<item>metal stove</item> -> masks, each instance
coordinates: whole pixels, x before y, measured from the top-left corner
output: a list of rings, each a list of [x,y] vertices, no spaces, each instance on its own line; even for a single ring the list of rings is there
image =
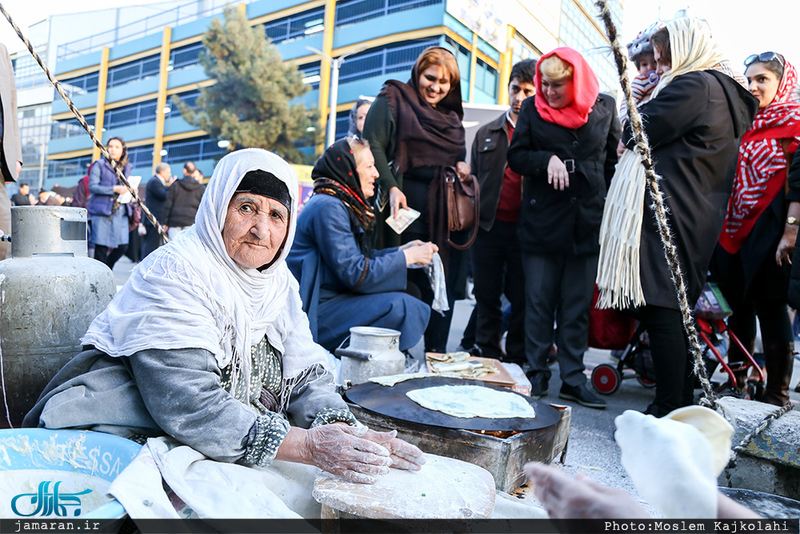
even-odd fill
[[[369,382],[349,388],[344,394],[354,415],[370,428],[385,431],[396,429],[399,437],[417,446],[425,452],[466,461],[487,469],[494,476],[497,489],[508,492],[518,488],[525,480],[522,466],[529,461],[550,462],[558,456],[566,453],[571,413],[570,407],[549,405],[524,396],[535,410],[535,418],[488,419],[484,418],[459,418],[421,407],[405,395],[408,391],[445,385],[477,385],[508,392],[512,391],[479,381],[439,377],[410,380],[388,387]]]

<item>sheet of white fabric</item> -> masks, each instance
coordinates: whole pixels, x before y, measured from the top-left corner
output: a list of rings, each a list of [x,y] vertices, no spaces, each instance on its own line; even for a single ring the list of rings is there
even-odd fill
[[[132,519],[182,518],[216,519],[225,518],[251,518],[260,519],[283,518],[320,518],[320,506],[311,496],[313,482],[320,469],[315,467],[278,461],[265,468],[248,467],[211,460],[196,451],[169,438],[150,438],[138,456],[120,475],[108,490],[123,506]],[[179,504],[177,510],[164,489],[162,480],[186,506]]]
[[[658,419],[652,416],[629,410],[616,418],[615,438],[621,449],[622,464],[639,492],[647,501],[667,518],[682,518],[713,519],[717,517],[718,495],[715,455],[711,444],[701,432],[692,425],[666,418]]]
[[[313,342],[307,318],[303,312],[296,279],[291,274],[285,261],[294,239],[296,224],[298,186],[295,171],[278,156],[261,149],[243,149],[224,156],[217,165],[198,209],[195,225],[150,255],[134,269],[128,281],[105,310],[94,320],[82,341],[114,357],[128,356],[146,349],[204,348],[214,354],[221,369],[232,362],[243,370],[243,377],[249,385],[250,347],[266,334],[271,344],[283,355],[283,378],[290,379],[315,363],[321,363],[331,371],[326,350]],[[287,237],[279,256],[270,267],[262,271],[241,267],[228,256],[222,237],[228,206],[239,183],[246,173],[258,169],[270,172],[286,184],[292,200]]]

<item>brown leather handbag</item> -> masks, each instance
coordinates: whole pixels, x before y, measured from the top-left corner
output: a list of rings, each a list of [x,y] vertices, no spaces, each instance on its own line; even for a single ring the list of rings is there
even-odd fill
[[[478,182],[474,175],[470,175],[462,181],[453,167],[444,167],[444,187],[446,199],[448,222],[448,228],[447,241],[449,245],[458,250],[464,250],[472,246],[476,238],[479,226],[480,204],[480,195]],[[471,236],[465,244],[457,244],[450,240],[450,231],[462,231],[472,229]]]

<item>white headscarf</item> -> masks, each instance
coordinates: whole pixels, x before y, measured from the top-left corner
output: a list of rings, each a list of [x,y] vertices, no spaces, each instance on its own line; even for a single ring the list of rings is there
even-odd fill
[[[610,186],[606,201],[600,233],[600,252],[596,282],[599,290],[598,308],[626,308],[645,304],[640,275],[640,240],[644,208],[646,176],[640,155],[627,148],[620,159]],[[672,68],[662,76],[650,99],[656,99],[659,92],[679,76],[693,72],[713,69],[723,62],[724,58],[705,20],[694,18],[679,18],[664,23],[669,33]]]
[[[251,345],[257,344],[265,334],[273,347],[283,354],[283,375],[288,380],[315,363],[327,363],[326,352],[313,342],[298,292],[298,284],[285,263],[295,235],[298,200],[298,184],[296,174],[289,164],[273,153],[260,149],[249,148],[223,156],[216,167],[199,206],[194,225],[168,244],[151,253],[132,273],[128,281],[108,306],[92,323],[82,341],[114,357],[129,356],[141,350],[199,348],[213,352],[220,369],[232,362],[249,385]],[[271,173],[286,184],[291,198],[290,216],[286,241],[276,260],[264,271],[242,267],[228,256],[222,237],[228,206],[243,176],[251,170],[261,170]],[[234,380],[240,373],[232,372]]]

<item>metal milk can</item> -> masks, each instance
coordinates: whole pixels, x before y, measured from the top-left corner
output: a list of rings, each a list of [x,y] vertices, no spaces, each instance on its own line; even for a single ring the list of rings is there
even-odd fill
[[[341,378],[343,383],[349,380],[353,385],[363,383],[374,377],[401,374],[405,371],[405,356],[399,349],[399,342],[400,332],[395,330],[383,328],[359,326],[350,328],[350,346],[346,348],[338,348],[334,353],[341,358]]]
[[[113,274],[107,266],[87,256],[87,212],[84,208],[22,206],[11,208],[12,257],[0,262],[0,364],[2,373],[0,385],[5,404],[0,404],[0,428],[18,427],[52,377],[74,356],[82,350],[80,340],[96,316],[108,305],[116,291]],[[10,414],[10,423],[6,414],[6,405]]]

